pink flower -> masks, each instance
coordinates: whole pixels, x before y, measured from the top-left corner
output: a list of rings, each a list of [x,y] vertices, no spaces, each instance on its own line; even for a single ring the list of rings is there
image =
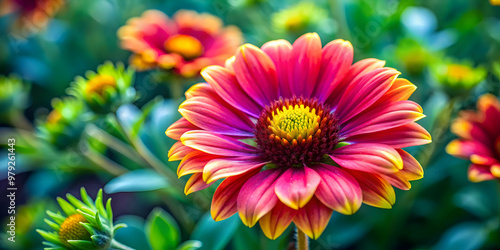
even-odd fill
[[[233,26],[222,27],[222,21],[217,17],[207,14],[199,14],[193,11],[183,10],[178,11],[171,20],[162,12],[155,10],[148,10],[139,18],[131,18],[126,25],[120,28],[118,32],[122,47],[133,52],[130,63],[140,70],[145,70],[157,67],[165,69],[171,69],[176,73],[186,77],[196,76],[202,68],[211,65],[222,65],[226,59],[233,55],[238,47],[242,42],[242,35],[239,29]]]
[[[459,117],[451,124],[451,131],[461,138],[450,141],[446,148],[447,153],[460,158],[469,159],[471,162],[468,173],[469,180],[473,182],[478,182],[500,178],[500,131],[498,127],[500,124],[500,103],[496,97],[490,94],[485,94],[479,98],[477,103],[478,113],[470,110],[460,112]]]
[[[384,67],[384,62],[376,59],[366,59],[353,64],[353,47],[348,41],[334,40],[323,47],[317,33],[304,34],[292,44],[284,40],[271,41],[258,48],[249,44],[241,46],[234,57],[227,60],[225,67],[211,66],[204,69],[201,74],[207,82],[196,85],[186,92],[187,100],[181,104],[179,110],[183,117],[166,130],[166,135],[178,141],[169,152],[170,160],[182,160],[178,169],[178,176],[192,174],[185,187],[186,194],[208,187],[217,180],[224,179],[213,196],[211,211],[214,220],[226,219],[237,212],[245,225],[252,227],[258,222],[267,237],[274,239],[281,235],[291,222],[313,239],[318,238],[325,229],[333,210],[347,215],[355,213],[363,203],[382,208],[391,208],[395,201],[393,186],[406,190],[410,189],[410,181],[423,178],[423,170],[417,161],[401,148],[429,143],[431,139],[429,133],[414,121],[424,118],[421,107],[408,99],[417,87],[404,79],[398,79],[399,71]]]

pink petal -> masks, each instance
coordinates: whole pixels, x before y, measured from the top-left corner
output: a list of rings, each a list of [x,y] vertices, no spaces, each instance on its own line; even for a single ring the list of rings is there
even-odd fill
[[[492,138],[481,124],[474,120],[469,118],[467,112],[459,112],[459,118],[453,121],[450,128],[452,132],[463,139],[470,140],[476,140],[480,142],[486,146],[489,147],[493,146],[493,142]]]
[[[237,212],[237,198],[240,192],[241,188],[246,182],[250,178],[259,172],[259,170],[255,170],[236,176],[229,177],[222,181],[216,190],[213,196],[211,207],[211,212],[212,218],[216,221],[224,220],[230,217]]]
[[[258,118],[263,108],[245,93],[245,91],[239,84],[234,74],[229,70],[220,66],[209,66],[202,71],[201,74],[206,81],[210,84],[220,97],[233,106],[251,116]]]
[[[360,78],[366,74],[376,69],[382,68],[385,64],[385,62],[377,59],[371,58],[367,58],[369,59],[364,59],[359,61],[352,65],[346,73],[342,80],[339,84],[332,85],[331,93],[326,102],[332,106],[332,107],[336,108],[347,87],[356,79]]]
[[[346,214],[348,215],[353,214],[360,208],[362,201],[362,192],[360,187],[356,180],[347,172],[340,168],[334,166],[323,164],[319,164],[314,167],[314,169],[322,178],[320,183],[316,191],[315,196],[326,206],[340,213]]]
[[[383,103],[388,103],[400,101],[407,100],[417,88],[416,86],[407,80],[405,79],[399,78],[394,81],[394,82],[389,90],[379,99],[375,105],[379,105]]]
[[[201,151],[196,150],[187,154],[182,160],[178,167],[177,172],[178,177],[181,177],[190,174],[199,173],[203,172],[203,169],[207,163],[217,157],[213,155],[207,154]]]
[[[403,162],[398,152],[394,148],[382,144],[366,143],[361,143],[357,144],[353,144],[341,147],[335,150],[330,156],[336,163],[345,168],[375,173],[388,174],[397,172],[403,168]]]
[[[320,182],[321,178],[315,171],[305,166],[301,167],[291,167],[283,173],[276,183],[275,192],[281,202],[293,209],[298,209],[304,207],[309,201],[313,196]]]
[[[274,240],[279,237],[288,227],[297,213],[297,211],[278,201],[274,208],[260,219],[259,223],[265,235],[269,238]]]
[[[263,107],[278,99],[278,79],[275,65],[271,59],[265,53],[255,46],[246,43],[245,45],[241,46],[236,54],[235,61],[233,65],[236,77],[241,86],[251,98]]]
[[[346,142],[361,143],[375,143],[384,144],[396,148],[400,148],[420,145],[427,144],[431,142],[431,136],[423,127],[416,123],[409,123],[409,124],[394,128],[382,131],[371,133],[358,135],[350,137]]]
[[[195,97],[205,97],[215,99],[219,98],[218,97],[218,96],[210,85],[206,83],[199,83],[190,87],[185,93],[186,99],[189,99]]]
[[[340,121],[345,121],[358,114],[369,107],[374,103],[382,96],[386,93],[399,73],[398,71],[390,68],[375,69],[359,78],[354,79],[345,90],[337,106],[335,112]]]
[[[368,205],[377,207],[382,208],[391,208],[395,201],[395,193],[393,188],[388,181],[387,181],[379,175],[376,174],[353,170],[347,170],[358,182],[362,190],[363,194],[363,203]]]
[[[180,137],[186,132],[192,130],[197,130],[201,129],[194,125],[186,119],[183,117],[177,121],[172,124],[165,132],[167,136],[175,140],[180,140]]]
[[[310,201],[305,207],[298,210],[298,212],[293,220],[296,226],[312,239],[317,239],[322,233],[326,227],[330,219],[332,212],[332,210],[319,201],[315,196]]]
[[[422,113],[422,108],[416,103],[412,101],[400,101],[395,103],[390,103],[367,110],[354,117],[344,124],[346,125],[341,128],[340,134],[342,138],[347,138],[346,141],[351,136],[362,134],[371,133],[389,129],[405,125],[425,117]]]
[[[208,184],[203,181],[202,174],[200,173],[195,173],[189,178],[185,186],[185,187],[184,191],[186,195],[206,188],[212,185],[210,184]]]
[[[169,161],[175,161],[180,160],[188,154],[194,151],[196,151],[195,149],[185,146],[181,141],[177,141],[170,149],[168,153],[168,154]]]
[[[485,94],[480,97],[477,103],[477,106],[482,118],[481,124],[488,132],[488,134],[495,138],[499,136],[500,132],[498,128],[498,123],[500,119],[500,102],[496,96],[489,94]]]
[[[353,61],[353,49],[351,43],[338,38],[337,40],[332,41],[325,46],[322,51],[322,56],[321,67],[318,79],[318,83],[312,95],[322,102],[326,99],[334,89],[337,89],[336,85],[340,84],[351,65]]]
[[[411,185],[408,179],[406,179],[405,175],[400,172],[384,175],[381,176],[386,180],[393,186],[399,189],[404,190],[409,190],[411,187]]]
[[[474,164],[469,165],[468,173],[468,177],[471,182],[480,182],[495,179],[495,176],[491,173],[490,166]]]
[[[215,133],[204,131],[196,130],[198,131],[190,131],[183,134],[181,138],[182,143],[187,146],[210,154],[224,156],[228,156],[232,157],[237,156],[252,156],[256,154],[256,148],[232,138],[227,136],[219,135]]]
[[[211,161],[207,164],[203,170],[203,177],[206,182],[210,183],[216,180],[232,176],[239,175],[244,173],[259,168],[261,168],[270,162],[265,162],[255,157],[236,157],[234,158],[229,158],[215,159]]]
[[[288,74],[290,65],[290,57],[292,49],[292,45],[286,40],[281,39],[279,40],[271,41],[266,43],[262,46],[262,50],[268,55],[275,64],[279,81],[280,96],[284,98],[291,98],[293,95],[292,90],[290,85],[291,81]]]
[[[295,96],[309,98],[311,95],[315,87],[321,66],[321,59],[322,47],[319,35],[315,33],[307,33],[298,38],[294,43],[291,53],[290,61],[291,65],[289,75],[291,83],[291,88],[292,92]]]
[[[225,135],[245,137],[253,137],[254,124],[252,122],[247,116],[240,111],[220,103],[213,99],[200,96],[193,97],[183,102],[179,107],[179,112],[191,123],[205,130]]]
[[[396,149],[400,155],[403,161],[403,169],[399,172],[404,175],[406,179],[410,181],[417,180],[423,178],[424,173],[423,169],[418,161],[411,155],[405,151],[401,149]]]
[[[467,159],[474,154],[478,155],[494,157],[494,153],[491,148],[489,148],[477,141],[470,141],[458,139],[455,139],[448,144],[445,149],[447,153],[452,155],[456,157]]]
[[[276,182],[283,171],[276,169],[269,169],[259,173],[250,178],[242,187],[237,199],[237,207],[239,215],[243,223],[244,224],[250,227],[254,226],[258,220],[270,211],[271,211],[278,201],[278,198],[274,191]]]

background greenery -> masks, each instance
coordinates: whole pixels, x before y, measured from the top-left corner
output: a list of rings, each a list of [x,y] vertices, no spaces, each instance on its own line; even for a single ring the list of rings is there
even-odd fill
[[[11,27],[16,15],[0,17],[0,75],[15,74],[31,86],[12,96],[24,100],[18,112],[27,118],[10,119],[8,106],[1,109],[0,144],[6,144],[9,137],[16,137],[18,198],[17,242],[10,245],[2,234],[3,248],[22,249],[40,249],[43,238],[35,232],[35,228],[44,228],[45,209],[57,211],[56,197],[70,193],[78,197],[80,187],[85,186],[91,195],[103,186],[106,197],[112,197],[116,221],[129,224],[128,228],[119,230],[116,237],[121,242],[137,249],[156,249],[175,248],[185,242],[180,248],[199,247],[201,242],[203,249],[284,249],[294,242],[292,227],[275,241],[268,240],[258,228],[246,228],[236,215],[222,222],[214,222],[208,213],[214,186],[186,197],[181,189],[187,178],[172,178],[178,162],[167,162],[167,151],[174,142],[163,135],[167,127],[180,117],[176,109],[181,100],[171,99],[169,82],[158,78],[155,72],[137,73],[134,85],[140,98],[132,104],[122,106],[115,117],[103,116],[86,123],[77,146],[60,149],[41,139],[37,128],[51,109],[52,98],[66,96],[65,91],[74,78],[107,61],[126,63],[131,52],[120,49],[115,31],[130,18],[141,15],[146,9],[158,9],[169,15],[182,8],[215,14],[226,23],[238,26],[243,31],[245,41],[259,46],[272,39],[284,38],[292,41],[306,32],[318,32],[324,44],[333,39],[342,38],[351,41],[355,50],[355,60],[372,57],[387,61],[387,65],[401,70],[402,76],[419,86],[412,99],[421,104],[427,117],[420,122],[433,136],[433,144],[409,149],[425,168],[425,179],[413,182],[411,191],[397,191],[397,201],[392,210],[377,209],[364,205],[355,215],[347,216],[335,213],[320,239],[311,243],[312,249],[498,249],[500,245],[500,189],[497,182],[471,183],[467,180],[467,161],[457,159],[445,154],[444,147],[454,137],[449,131],[449,124],[459,110],[474,108],[478,96],[487,92],[498,95],[500,87],[498,76],[492,72],[493,62],[500,60],[500,7],[491,5],[488,1],[447,0],[439,1],[393,0],[389,1],[351,0],[313,1],[316,7],[303,15],[307,22],[297,29],[288,30],[279,22],[288,16],[286,10],[300,1],[262,0],[171,1],[149,0],[88,0],[68,2],[43,30],[20,38]],[[488,72],[484,80],[466,87],[449,85],[433,73],[437,66],[450,60],[482,67]],[[121,166],[123,171],[111,173],[98,164],[99,160],[111,160]],[[1,171],[1,190],[7,188],[6,171]],[[2,198],[2,221],[6,221],[7,200]],[[116,149],[121,146],[134,157],[139,160],[133,161]],[[185,88],[201,79],[185,79]],[[0,164],[6,167],[7,157],[0,157]],[[0,153],[7,156],[5,147]]]

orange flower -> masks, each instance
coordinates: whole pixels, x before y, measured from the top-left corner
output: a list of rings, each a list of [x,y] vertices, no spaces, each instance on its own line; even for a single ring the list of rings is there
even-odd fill
[[[478,112],[467,110],[460,113],[458,118],[452,123],[451,128],[452,132],[461,138],[450,141],[446,148],[447,153],[459,158],[469,159],[471,162],[468,173],[469,180],[473,182],[479,182],[496,178],[500,178],[500,131],[497,129],[500,124],[500,102],[496,97],[490,94],[485,94],[479,98],[477,104]]]
[[[217,17],[207,14],[199,14],[193,11],[183,10],[178,11],[171,19],[161,12],[156,10],[147,10],[141,17],[130,19],[125,26],[121,27],[118,32],[122,47],[134,53],[130,59],[130,63],[138,70],[145,70],[157,67],[164,69],[171,69],[176,73],[186,77],[196,76],[202,68],[211,65],[223,65],[225,60],[234,54],[237,48],[242,42],[242,36],[240,30],[233,26],[223,27],[222,21]]]

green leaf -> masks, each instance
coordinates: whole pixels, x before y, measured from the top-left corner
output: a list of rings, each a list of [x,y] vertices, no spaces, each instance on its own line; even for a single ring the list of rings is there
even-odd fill
[[[213,220],[209,211],[200,219],[198,223],[195,227],[192,233],[191,238],[193,240],[197,240],[201,241],[204,245],[200,249],[212,249],[210,250],[224,249],[232,237],[239,225],[239,220],[238,216],[233,216],[225,220],[217,222]]]
[[[61,208],[65,213],[68,216],[72,215],[76,213],[76,209],[69,203],[65,200],[59,197],[57,197],[57,200]]]
[[[65,218],[59,211],[57,214],[51,211],[47,210],[46,212],[49,217],[51,217],[56,223],[61,224],[64,222]]]
[[[44,222],[50,226],[52,228],[57,231],[59,231],[60,227],[59,224],[56,223],[51,221],[48,219],[44,219]]]
[[[107,249],[111,242],[111,238],[105,235],[94,235],[92,236],[91,237],[92,241],[97,247],[98,248],[103,249]]]
[[[106,210],[108,219],[112,225],[113,222],[113,214],[111,204],[111,198],[109,198],[106,203]]]
[[[195,240],[189,240],[187,241],[186,241],[177,247],[177,250],[193,250],[198,249],[202,247],[202,242]]]
[[[150,191],[165,188],[169,186],[167,180],[156,172],[148,169],[141,169],[139,170],[132,171],[115,178],[108,182],[104,188],[106,193],[110,194],[120,192],[131,192]]]
[[[78,208],[86,206],[85,203],[84,203],[76,198],[72,195],[68,193],[66,196],[68,201],[75,207]]]
[[[58,234],[54,232],[47,232],[43,230],[38,229],[36,230],[43,238],[51,243],[58,245],[63,246],[63,245],[60,240]]]
[[[166,212],[160,208],[155,208],[149,215],[146,222],[145,227],[146,234],[149,240],[151,246],[154,250],[158,250],[175,249],[180,241],[180,231],[178,226],[174,219]]]
[[[94,202],[93,201],[88,195],[84,187],[82,187],[81,190],[81,197],[82,199],[87,205],[88,206],[92,208],[95,208]]]
[[[69,243],[79,249],[85,250],[87,249],[89,250],[96,249],[96,247],[92,242],[85,240],[68,240],[68,244]]]

